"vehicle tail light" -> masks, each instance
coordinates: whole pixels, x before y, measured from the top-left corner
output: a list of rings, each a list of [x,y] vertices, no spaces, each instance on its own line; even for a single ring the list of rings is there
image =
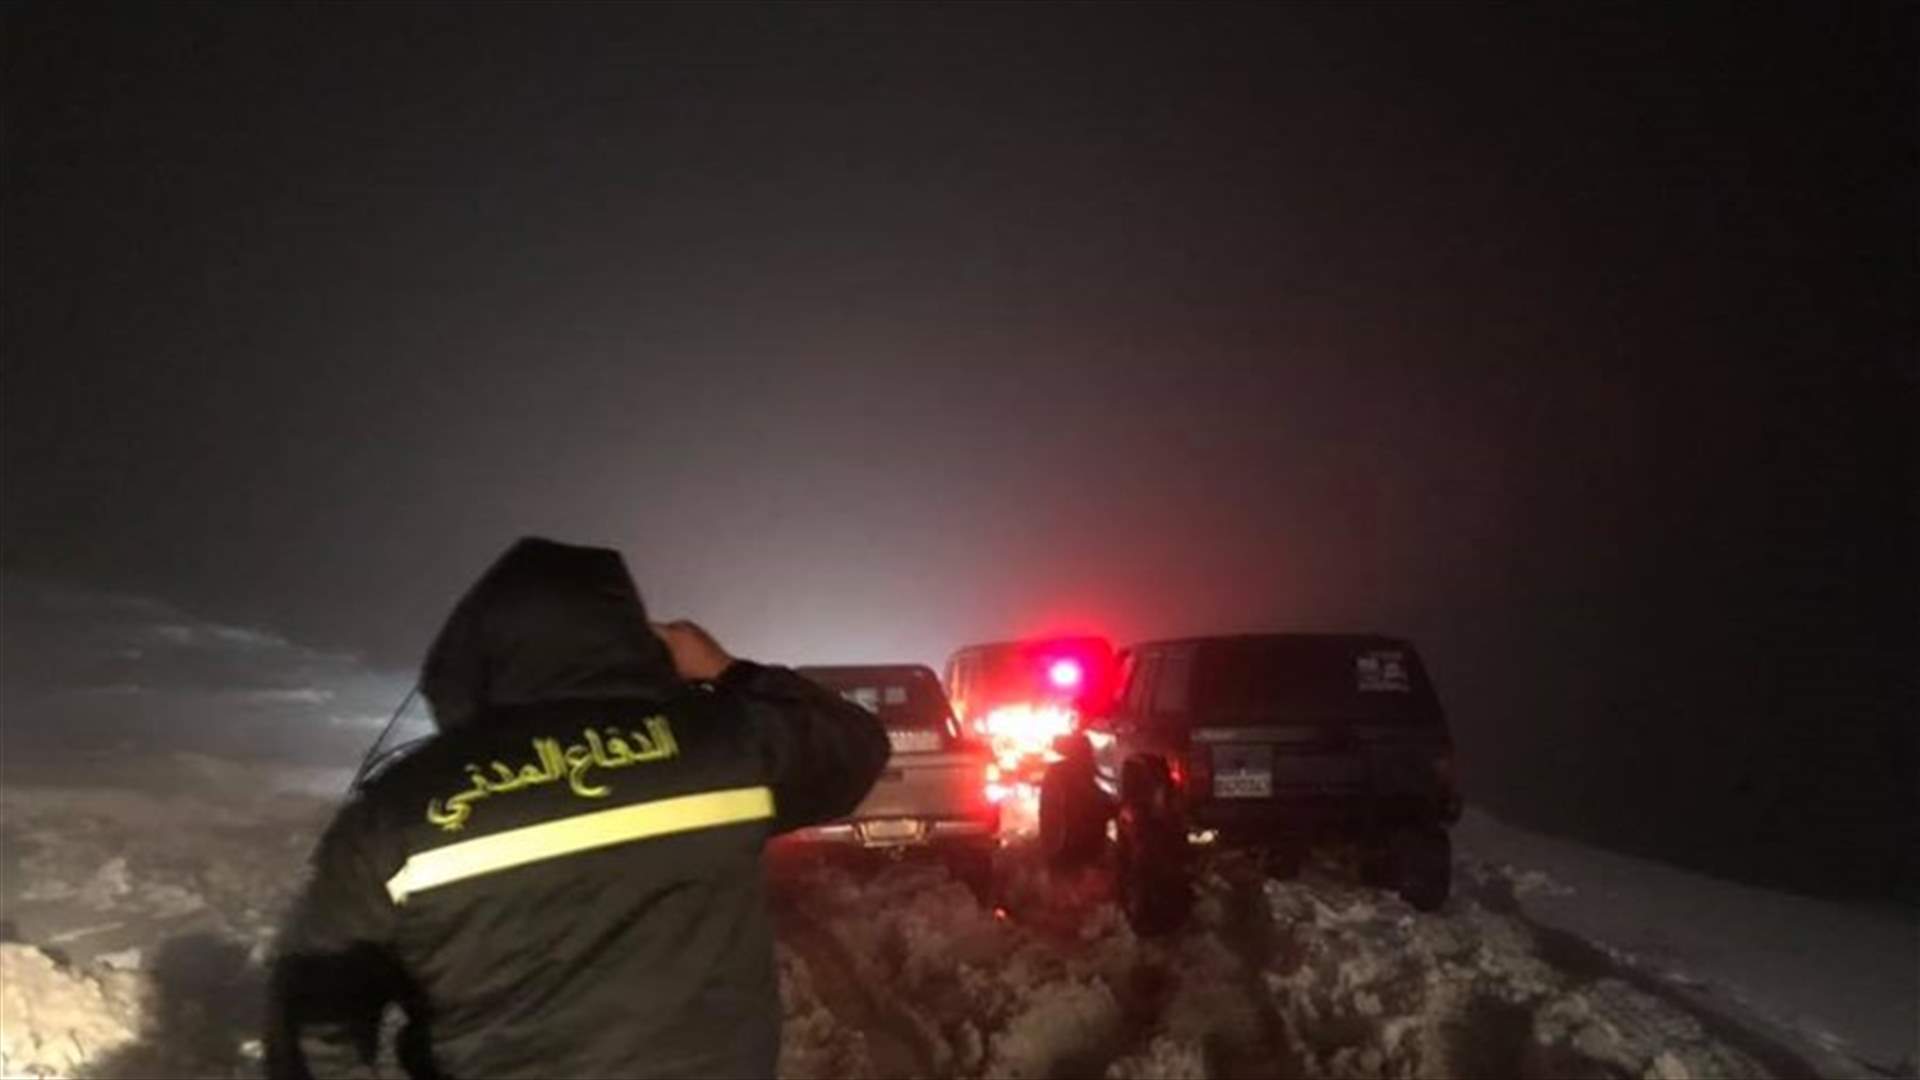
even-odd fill
[[[1048,680],[1056,688],[1069,690],[1079,687],[1084,680],[1084,670],[1079,661],[1069,658],[1063,658],[1054,661],[1048,668]]]

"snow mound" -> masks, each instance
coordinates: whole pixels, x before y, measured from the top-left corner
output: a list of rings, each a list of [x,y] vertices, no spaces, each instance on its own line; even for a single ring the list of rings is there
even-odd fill
[[[1638,857],[1595,849],[1519,828],[1471,807],[1454,830],[1460,870],[1489,904],[1524,916],[1530,923],[1594,943],[1617,965],[1635,970],[1717,1012],[1738,1027],[1762,1031],[1819,1075],[1914,1075],[1920,991],[1914,960],[1915,924],[1911,907],[1799,896],[1732,882]]]
[[[884,1004],[884,1022],[916,1044],[921,1073],[958,1077],[1041,1077],[1059,1075],[1099,1075],[1121,1034],[1125,1007],[1108,970],[1117,964],[1111,938],[1126,931],[1117,916],[1089,919],[1080,937],[1062,946],[984,908],[938,864],[905,862],[864,878],[836,870],[820,871],[787,883],[807,923],[838,945],[867,996]]]
[[[814,986],[813,975],[803,959],[783,944],[776,951],[783,1017],[778,1075],[789,1080],[830,1080],[842,1077],[865,1077],[874,1075],[863,1035],[840,1024],[823,1003]]]
[[[1007,866],[1009,914],[983,910],[936,865],[894,864],[864,876],[827,869],[785,884],[806,920],[797,937],[834,942],[838,977],[858,982],[862,999],[886,1002],[876,1035],[908,1030],[921,1051],[915,1060],[894,1059],[893,1074],[953,1077],[1205,1077],[1274,1074],[1316,1078],[1550,1076],[1684,1078],[1769,1076],[1781,1063],[1724,1041],[1681,1001],[1587,942],[1561,938],[1469,892],[1438,915],[1421,915],[1394,896],[1315,869],[1297,882],[1271,881],[1249,866],[1222,857],[1202,871],[1190,925],[1167,938],[1138,939],[1117,912],[1096,872],[1053,874],[1031,864]],[[1526,877],[1537,890],[1553,891],[1550,879]],[[807,1030],[829,1021],[807,1017]],[[1014,847],[1010,859],[1034,857]]]
[[[1631,1075],[1666,1080],[1690,1080],[1707,1077],[1765,1075],[1765,1069],[1738,1052],[1719,1045],[1693,1020],[1617,979],[1600,979],[1584,989],[1560,995],[1534,1014],[1533,1039],[1551,1058],[1567,1056],[1608,1066]]]
[[[264,950],[305,871],[306,857],[317,837],[316,822],[248,819],[189,800],[87,791],[66,801],[32,789],[0,794],[0,853],[8,864],[0,888],[0,914],[24,940],[52,945],[80,959],[154,942],[190,930],[205,930],[243,940]]]
[[[1119,1059],[1109,1065],[1105,1074],[1106,1080],[1205,1080],[1212,1075],[1208,1068],[1203,1048],[1195,1043],[1167,1036],[1156,1036],[1145,1051]]]
[[[67,969],[46,953],[28,945],[0,943],[0,1074],[9,1077],[60,1077],[80,1075],[138,1040],[147,1006],[148,986],[138,976],[123,972],[93,974]]]
[[[1054,1075],[1058,1067],[1096,1054],[1118,1034],[1120,1015],[1119,1004],[1110,988],[1097,979],[1069,980],[1029,985],[1016,992],[1017,1001],[1002,1030],[992,1038],[984,1076],[1024,1080],[1037,1080]]]
[[[984,910],[937,865],[895,864],[864,877],[830,872],[787,879],[783,888],[806,914],[808,930],[830,937],[853,962],[850,972],[925,1048],[914,1075],[953,1077],[1199,1077],[1265,1073],[1281,1058],[1260,992],[1257,967],[1214,925],[1164,940],[1138,939],[1109,899],[1112,885],[1097,872],[1052,874],[1030,862],[1035,854],[1017,847],[1002,853],[1015,862],[1004,868],[1010,910]],[[1215,923],[1241,917],[1214,903]]]
[[[1435,1077],[1469,1075],[1583,1075],[1651,1077],[1768,1076],[1760,1063],[1713,1038],[1683,1010],[1616,979],[1563,962],[1550,964],[1532,927],[1466,899],[1457,900],[1445,916],[1422,916],[1390,896],[1329,881],[1268,882],[1264,892],[1278,932],[1265,977],[1271,1002],[1310,1077]]]

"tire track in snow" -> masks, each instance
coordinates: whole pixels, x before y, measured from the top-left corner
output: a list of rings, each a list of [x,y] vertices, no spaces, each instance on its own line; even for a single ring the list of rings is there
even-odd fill
[[[824,1006],[842,1023],[862,1035],[876,1076],[890,1078],[915,1078],[936,1076],[929,1055],[910,1021],[888,1006],[860,976],[853,958],[830,932],[791,905],[780,905],[775,912],[775,935],[805,962],[812,974],[814,988]]]
[[[1122,931],[1131,948],[1131,961],[1103,976],[1120,1007],[1122,1037],[1093,1055],[1070,1062],[1058,1076],[1128,1076],[1203,1075],[1221,1080],[1299,1076],[1301,1066],[1264,986],[1264,970],[1276,936],[1261,890],[1265,878],[1228,859],[1198,875],[1196,916],[1177,932],[1162,938],[1138,939]],[[1108,861],[1064,872],[1048,869],[1030,845],[1011,849],[1018,875],[1012,916],[1015,927],[1067,954],[1096,947],[1084,931],[1103,905],[1112,916],[1113,869]]]
[[[1542,924],[1526,914],[1510,882],[1491,880],[1472,891],[1474,899],[1487,908],[1527,928],[1542,959],[1574,980],[1577,989],[1592,987],[1609,978],[1624,983],[1697,1023],[1711,1037],[1753,1059],[1779,1080],[1798,1080],[1820,1076],[1822,1071],[1794,1049],[1740,1022],[1701,991],[1659,977],[1613,955],[1600,946],[1570,932]]]
[[[1298,881],[1276,882],[1258,868],[1219,857],[1200,867],[1194,919],[1166,938],[1137,940],[1118,917],[1104,867],[1054,875],[1029,851],[1012,849],[1008,923],[986,922],[941,875],[903,868],[864,878],[834,875],[802,882],[795,909],[775,920],[784,942],[815,972],[822,1005],[867,1042],[872,1071],[881,1076],[1211,1077],[1220,1080],[1297,1076],[1642,1074],[1811,1076],[1804,1058],[1676,999],[1678,992],[1583,940],[1542,930],[1469,888],[1441,915],[1421,915],[1333,867],[1313,868]]]
[[[1237,985],[1258,1021],[1265,1046],[1242,1048],[1222,1044],[1209,1048],[1210,1073],[1226,1080],[1259,1077],[1304,1075],[1304,1064],[1286,1031],[1286,1027],[1266,989],[1264,977],[1276,947],[1276,931],[1264,892],[1265,873],[1235,873],[1227,866],[1222,879],[1228,888],[1220,936],[1242,961]]]

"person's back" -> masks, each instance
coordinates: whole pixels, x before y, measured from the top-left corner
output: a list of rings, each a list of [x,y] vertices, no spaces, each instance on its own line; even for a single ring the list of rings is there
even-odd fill
[[[771,1076],[777,1055],[779,1008],[759,855],[771,833],[847,813],[885,765],[887,738],[872,717],[783,669],[734,662],[712,687],[680,680],[616,553],[528,540],[511,550],[462,601],[434,646],[422,682],[443,733],[423,749],[376,777],[336,821],[318,852],[315,879],[283,935],[269,1036],[270,1072],[299,1076],[327,1038],[366,1040],[380,1004],[401,1000],[411,1015],[409,1069],[453,1076]]]

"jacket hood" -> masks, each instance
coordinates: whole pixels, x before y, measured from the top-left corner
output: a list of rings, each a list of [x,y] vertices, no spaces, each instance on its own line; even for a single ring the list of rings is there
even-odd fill
[[[423,666],[421,687],[441,731],[467,726],[491,708],[550,701],[622,697],[664,698],[677,682],[669,653],[652,631],[644,605],[620,554],[610,549],[573,546],[531,536],[518,541],[490,567],[460,600],[436,637]]]

